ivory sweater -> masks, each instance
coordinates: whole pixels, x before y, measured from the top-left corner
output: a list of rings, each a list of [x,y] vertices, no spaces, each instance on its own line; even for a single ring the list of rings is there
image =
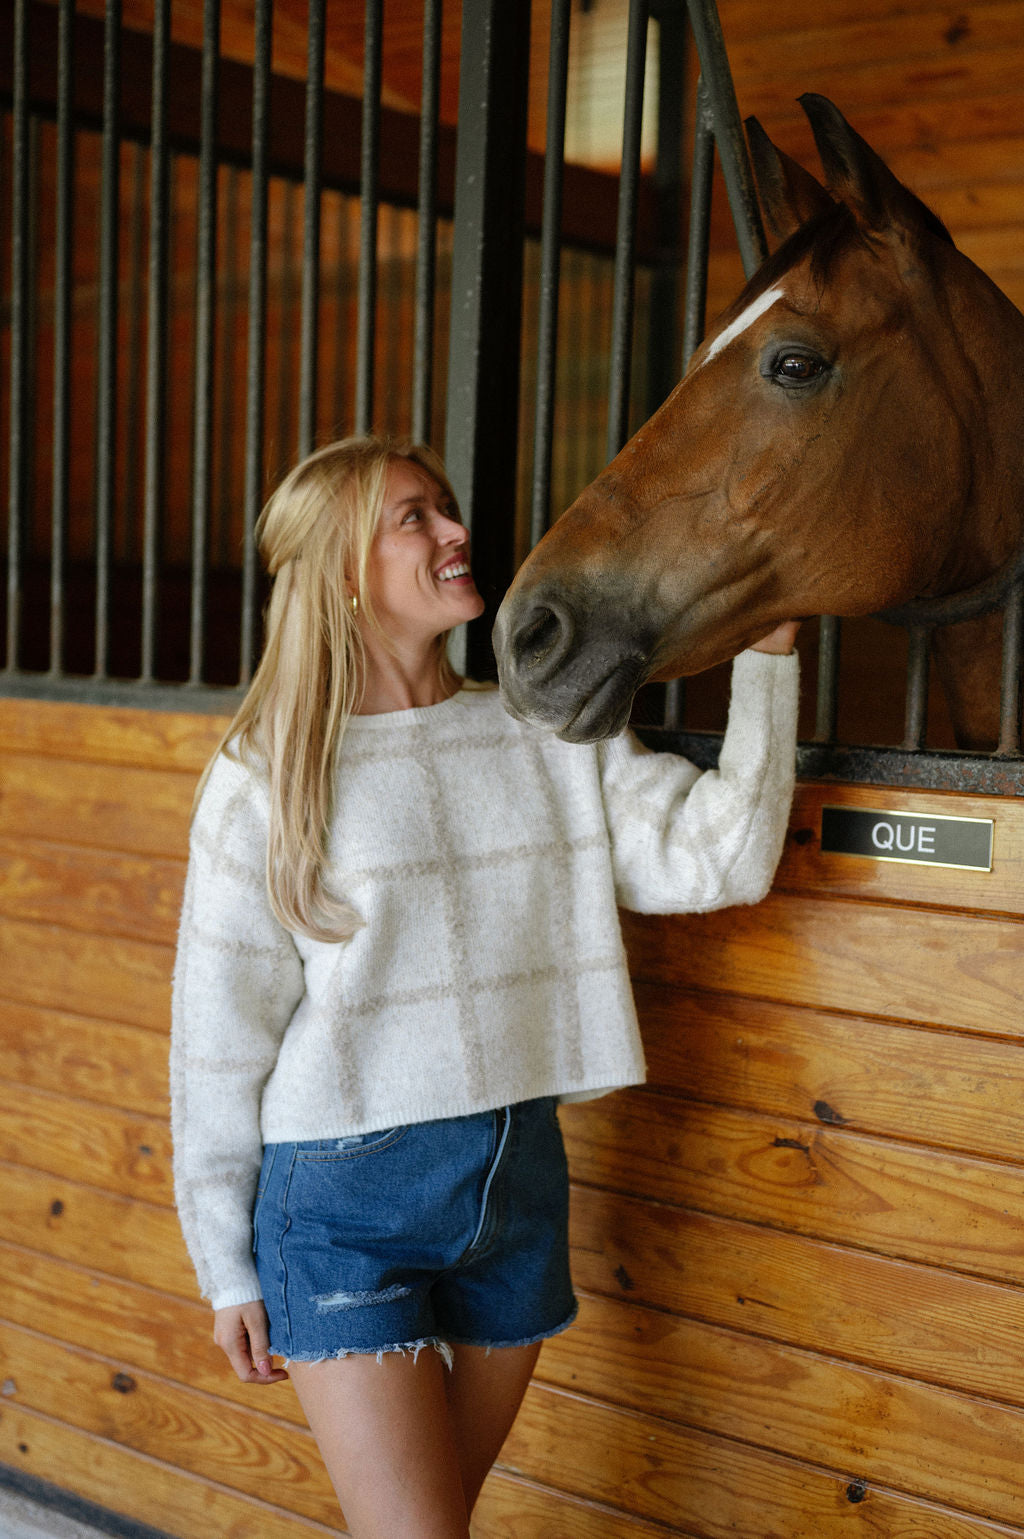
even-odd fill
[[[746,651],[735,661],[729,723],[718,770],[701,773],[684,758],[646,751],[629,732],[601,745],[571,745],[508,716],[496,691],[464,690],[440,705],[351,719],[342,746],[329,842],[329,885],[350,902],[364,922],[348,942],[322,943],[288,932],[271,913],[264,880],[269,801],[258,773],[224,754],[213,767],[194,821],[174,980],[171,1076],[176,1192],[180,1220],[203,1292],[217,1308],[261,1296],[252,1255],[251,1214],[264,1143],[329,1138],[473,1112],[543,1095],[580,1100],[644,1079],[644,1065],[616,905],[644,912],[700,911],[759,900],[769,889],[784,838],[794,775],[797,660]]]

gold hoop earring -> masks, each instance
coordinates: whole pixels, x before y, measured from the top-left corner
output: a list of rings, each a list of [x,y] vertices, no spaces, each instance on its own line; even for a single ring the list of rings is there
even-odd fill
[[[353,593],[350,600],[352,616],[357,617],[359,610],[359,602],[357,594]]]

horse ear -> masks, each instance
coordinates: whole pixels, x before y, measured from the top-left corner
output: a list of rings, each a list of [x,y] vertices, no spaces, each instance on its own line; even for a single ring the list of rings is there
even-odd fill
[[[745,121],[752,165],[758,192],[767,222],[774,235],[781,241],[814,217],[835,207],[835,202],[820,182],[795,161],[776,148],[757,119],[751,116]]]
[[[863,223],[875,230],[897,225],[914,232],[926,230],[952,244],[952,237],[937,216],[900,181],[871,147],[850,125],[830,100],[814,93],[805,93],[798,99],[810,122],[830,192],[853,209]]]

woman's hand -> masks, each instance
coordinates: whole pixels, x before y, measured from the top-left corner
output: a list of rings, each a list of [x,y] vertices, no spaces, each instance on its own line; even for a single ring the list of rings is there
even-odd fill
[[[797,633],[802,622],[798,621],[788,621],[782,623],[772,632],[757,642],[752,644],[752,650],[778,655],[789,655],[793,650]]]
[[[274,1369],[271,1362],[269,1346],[269,1324],[264,1302],[260,1299],[236,1306],[215,1310],[214,1340],[227,1356],[241,1382],[257,1384],[271,1384],[289,1378],[284,1369]]]

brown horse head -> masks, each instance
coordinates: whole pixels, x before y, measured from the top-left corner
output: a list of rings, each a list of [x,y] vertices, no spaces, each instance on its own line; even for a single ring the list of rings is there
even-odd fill
[[[546,535],[519,571],[497,618],[495,638],[502,688],[511,709],[577,741],[593,741],[622,727],[639,684],[699,672],[734,655],[789,617],[867,614],[974,585],[1006,562],[1019,542],[1024,494],[1024,317],[954,245],[942,224],[892,173],[826,98],[800,98],[814,131],[827,186],[776,150],[753,119],[748,125],[755,173],[769,226],[782,242],[707,336],[672,395]]]

